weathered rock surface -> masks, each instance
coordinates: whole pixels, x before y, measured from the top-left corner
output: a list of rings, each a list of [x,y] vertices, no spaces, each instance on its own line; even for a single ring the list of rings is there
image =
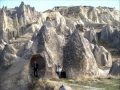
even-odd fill
[[[92,43],[96,44],[97,42],[96,32],[93,30],[87,30],[89,31],[85,31],[84,36],[84,37],[88,39],[90,43]]]
[[[28,59],[29,57],[29,60],[32,54],[32,50],[31,49],[33,43],[34,42],[30,40],[22,46],[17,53],[17,54],[19,57],[23,57],[24,59]]]
[[[119,11],[114,9],[115,8],[102,7],[98,7],[94,8],[96,7],[86,6],[80,6],[64,7],[60,6],[62,7],[56,7],[52,9],[55,10],[56,10],[60,12],[63,16],[69,17],[80,18],[87,26],[87,24],[91,25],[93,25],[89,23],[97,23],[102,24],[100,23],[105,24],[107,24],[105,23],[110,24],[119,25],[120,21],[119,20]]]
[[[105,25],[107,26],[104,26],[101,32],[101,39],[103,42],[107,42],[109,45],[110,46],[114,48],[116,48],[120,49],[120,44],[119,46],[120,42],[120,32],[119,27],[117,27],[113,28],[113,27],[109,25]]]
[[[4,48],[4,47],[7,43],[1,39],[0,42],[0,55],[1,53]]]
[[[109,72],[110,75],[119,76],[120,76],[120,60],[115,60],[117,61],[113,62],[112,66]]]
[[[50,77],[52,76],[49,76],[50,75],[46,73],[51,73],[53,76],[52,77],[56,77],[55,68],[55,64],[62,63],[62,49],[63,41],[61,44],[60,39],[62,39],[62,37],[58,35],[57,36],[56,30],[57,29],[52,26],[52,22],[51,21],[47,21],[42,27],[39,31],[37,35],[34,39],[33,41],[30,41],[23,46],[19,52],[18,50],[18,55],[23,58],[28,59],[29,59],[33,56],[31,55],[40,54],[42,56],[42,60],[45,60],[45,67],[46,69],[45,74],[46,72],[45,77],[48,77],[46,76]],[[53,71],[50,71],[51,70]]]
[[[22,1],[21,6],[10,9],[7,9],[7,7],[3,7],[0,11],[0,90],[30,90],[29,86],[33,86],[32,85],[35,79],[33,76],[32,66],[35,59],[39,65],[39,70],[38,72],[39,76],[38,78],[42,79],[46,78],[49,79],[54,78],[58,78],[55,66],[60,64],[63,68],[63,71],[67,74],[66,78],[80,79],[80,76],[107,76],[108,71],[104,72],[103,70],[98,68],[98,66],[111,66],[112,62],[111,54],[102,46],[95,45],[96,41],[96,32],[95,30],[83,31],[88,27],[86,26],[93,27],[97,27],[101,28],[104,24],[105,25],[100,33],[101,33],[101,40],[109,41],[113,47],[120,48],[120,37],[119,29],[114,30],[113,26],[117,26],[120,22],[119,21],[119,11],[112,9],[114,8],[98,7],[97,8],[84,6],[84,7],[80,6],[74,7],[59,7],[53,8],[56,10],[49,10],[42,13],[35,11],[34,7],[30,7],[29,5],[25,5]],[[33,89],[40,90],[38,89],[45,90],[58,90],[62,84],[51,82],[47,82],[38,81],[38,87]],[[115,62],[110,70],[110,74],[114,75],[118,75],[119,71],[119,62]],[[71,88],[64,85],[63,89],[70,90]]]
[[[112,42],[111,43],[112,47],[117,48],[120,50],[120,28],[116,28],[111,36],[112,38]]]
[[[95,45],[93,51],[93,53],[95,57],[96,61],[99,67],[100,66],[104,66],[111,67],[112,63],[112,57],[110,53],[111,52],[109,52],[102,46]]]
[[[30,41],[22,47],[23,48],[19,51],[18,55],[23,58],[28,59],[30,59],[31,56],[36,54],[40,54],[44,59],[46,63],[46,68],[49,68],[49,65],[52,68],[54,68],[54,65],[57,64],[66,64],[65,67],[65,71],[68,75],[67,77],[69,78],[72,73],[74,72],[79,73],[81,75],[85,74],[89,75],[96,75],[98,74],[97,70],[98,68],[93,54],[91,50],[89,41],[88,40],[84,38],[83,34],[82,33],[84,32],[80,31],[80,34],[77,30],[68,38],[70,38],[68,42],[65,42],[65,38],[64,34],[61,34],[57,32],[58,28],[55,27],[53,21],[46,21],[41,28],[38,33],[39,34],[36,34],[33,41]],[[66,43],[67,43],[67,45],[71,45],[69,47],[75,47],[77,48],[72,48],[74,52],[72,52],[72,50],[66,46],[65,47]],[[69,59],[67,59],[71,57],[75,60],[70,59],[72,64],[69,66],[69,61],[65,61]],[[67,67],[70,67],[75,70],[75,71],[71,72],[69,68],[69,70],[67,70],[68,68]],[[65,50],[69,50],[65,52],[63,50],[63,46],[65,46],[64,48]],[[78,52],[82,51],[81,52],[83,53],[76,53]],[[71,53],[69,55],[65,53]],[[71,54],[75,54],[74,57]],[[80,27],[76,29],[81,29]],[[77,71],[78,69],[80,71],[78,72]],[[75,77],[74,75],[71,77]],[[75,41],[73,40],[74,38],[75,40]],[[80,50],[78,49],[79,47],[80,49]],[[78,62],[76,60],[77,58]],[[81,55],[80,57],[78,56]],[[81,61],[78,60],[80,59]],[[66,56],[66,60],[65,58]],[[92,65],[92,69],[91,67]],[[76,46],[77,45],[79,46]],[[76,65],[77,64],[79,65]]]
[[[0,71],[1,75],[0,80],[0,89],[3,90],[22,90],[20,89],[25,90],[29,90],[29,86],[31,82],[31,80],[29,72],[29,61],[24,60],[20,58],[17,58],[15,63],[12,63],[14,64],[7,69],[8,70],[4,69],[3,71],[5,71],[1,73]]]
[[[78,31],[79,30],[75,30],[71,36],[70,40],[68,42],[64,48],[64,63],[63,61],[65,72],[66,70],[66,74],[68,78],[80,78],[81,75],[97,75],[98,72],[98,68],[93,54],[91,50],[89,41],[86,39],[84,37],[81,33],[83,33]]]
[[[19,7],[11,8],[12,9],[7,9],[7,7],[2,7],[4,8],[0,9],[0,39],[3,39],[5,42],[10,43],[9,40],[13,39],[13,38],[17,39],[18,38],[27,32],[30,33],[34,32],[36,28],[37,25],[37,29],[38,27],[39,29],[42,24],[42,20],[39,15],[41,14],[39,13],[36,11],[35,11],[34,7],[30,7],[29,5],[25,5],[24,2],[22,2]],[[36,26],[33,24],[37,24]]]
[[[113,32],[113,28],[109,25],[107,25],[103,27],[101,33],[101,40],[107,41],[111,41],[112,37],[111,36]]]
[[[0,57],[1,65],[2,66],[8,66],[12,64],[12,63],[16,61],[13,61],[17,58],[16,53],[16,51],[14,47],[10,45],[6,44],[4,47],[4,48],[1,53],[0,55],[1,59]]]

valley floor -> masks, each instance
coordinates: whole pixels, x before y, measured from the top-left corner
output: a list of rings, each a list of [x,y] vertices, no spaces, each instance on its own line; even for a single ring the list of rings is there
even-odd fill
[[[46,82],[48,82],[52,84],[52,85],[56,85],[60,84],[65,86],[69,86],[74,90],[120,90],[120,77],[119,79],[117,78],[118,79],[114,78],[115,79],[111,78],[97,78],[95,79],[82,79],[78,81],[73,80],[69,79],[64,79],[56,80],[50,79],[52,80],[46,80]],[[39,85],[42,83],[40,81],[40,84],[38,80],[36,87],[32,90],[40,90],[42,89],[39,89]]]

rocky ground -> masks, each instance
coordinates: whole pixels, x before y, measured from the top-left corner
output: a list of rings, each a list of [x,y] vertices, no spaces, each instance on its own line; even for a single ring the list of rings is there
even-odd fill
[[[119,22],[120,15],[120,11],[113,9],[115,8],[103,7],[79,6],[67,7],[56,7],[52,9],[43,12],[39,12],[35,10],[35,8],[29,5],[25,5],[23,1],[18,7],[8,9],[7,7],[0,8],[0,90],[60,90],[102,90],[118,90],[120,86],[119,87],[120,77],[120,20]],[[39,68],[38,72],[40,76],[37,78],[33,77],[32,65],[34,61],[37,61]],[[56,72],[56,68],[59,64],[62,68],[62,72],[65,73],[61,79]],[[114,83],[107,83],[112,82]]]

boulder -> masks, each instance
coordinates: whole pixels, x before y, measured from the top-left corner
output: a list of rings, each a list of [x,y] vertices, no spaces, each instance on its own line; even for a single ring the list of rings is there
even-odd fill
[[[75,78],[73,79],[77,78],[76,79],[78,78],[79,80],[80,76],[85,75],[93,75],[93,76],[98,74],[98,69],[97,64],[95,60],[94,56],[91,50],[89,41],[85,38],[84,37],[82,33],[83,32],[78,31],[80,30],[75,30],[71,36],[70,39],[64,48],[64,52],[63,56],[64,54],[63,69],[65,70],[67,78]]]
[[[93,51],[93,53],[95,57],[96,61],[99,67],[100,66],[104,66],[111,67],[112,63],[112,57],[109,51],[108,51],[102,46],[95,45]]]
[[[110,69],[109,74],[115,76],[120,76],[120,60],[117,60],[112,63],[112,67]]]

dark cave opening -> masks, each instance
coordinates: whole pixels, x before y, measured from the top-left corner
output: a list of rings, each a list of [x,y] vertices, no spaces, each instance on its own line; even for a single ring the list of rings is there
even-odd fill
[[[56,72],[60,79],[61,78],[68,78],[66,76],[66,72],[65,71],[61,71],[61,73],[57,72]]]
[[[42,77],[46,76],[45,75],[46,68],[46,64],[45,60],[41,55],[37,54],[35,55],[33,55],[30,62],[30,67],[31,69],[30,70],[31,76],[34,76],[34,68],[33,70],[34,66],[34,62],[37,62],[38,66],[38,68],[37,73],[39,78]]]

